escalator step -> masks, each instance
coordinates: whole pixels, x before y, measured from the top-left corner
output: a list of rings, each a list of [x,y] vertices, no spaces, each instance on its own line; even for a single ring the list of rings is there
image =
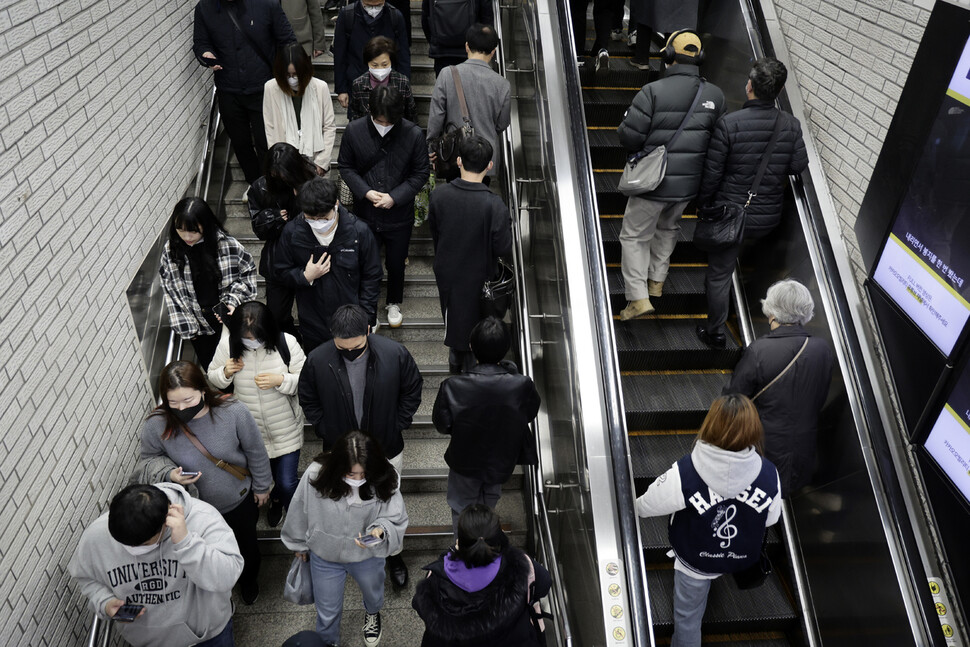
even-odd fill
[[[594,172],[594,184],[599,212],[605,214],[622,214],[625,210],[627,198],[617,190],[622,170],[622,164],[607,172]]]
[[[705,267],[671,267],[663,288],[663,296],[651,300],[657,314],[706,314],[706,302],[704,284]],[[607,273],[611,303],[614,315],[619,315],[626,303],[623,278],[619,267],[607,267]]]
[[[669,515],[661,517],[639,518],[639,525],[645,564],[664,565],[672,564],[672,558],[666,555],[671,548],[668,536]],[[779,523],[768,528],[767,537],[767,543],[769,554],[782,547],[781,535],[778,530]]]
[[[696,219],[684,217],[680,220],[681,227],[678,236],[678,242],[671,258],[671,263],[707,263],[707,254],[691,244],[696,224]],[[606,218],[600,217],[600,226],[606,263],[621,263],[621,251],[619,236],[622,226],[622,218]],[[688,204],[687,214],[693,213],[693,208]]]
[[[635,68],[627,62],[627,59],[611,60],[609,70],[595,71],[595,59],[592,59],[592,65],[580,67],[580,82],[584,89],[594,88],[598,89],[637,90],[656,78],[657,74]]]
[[[628,430],[640,430],[699,429],[713,400],[718,397],[729,376],[721,373],[683,373],[669,374],[622,375],[623,396]]]
[[[773,572],[762,587],[750,590],[738,590],[730,576],[723,576],[713,581],[702,628],[705,634],[747,631],[756,626],[759,631],[783,631],[792,627],[798,618],[777,575]],[[672,568],[646,571],[654,629],[658,636],[670,636],[673,631],[673,584],[674,572]]]
[[[622,121],[624,114],[639,90],[639,86],[630,86],[630,89],[584,89],[583,92],[586,120],[588,126],[607,126],[616,127]]]
[[[742,350],[731,336],[725,350],[713,350],[698,339],[695,333],[695,326],[704,320],[692,319],[642,319],[627,321],[615,320],[614,324],[618,359],[621,370],[675,370],[732,369],[740,358]],[[659,303],[664,297],[652,299]]]
[[[632,471],[637,483],[636,492],[637,496],[641,495],[654,480],[669,469],[679,459],[690,452],[697,433],[688,433],[645,435],[638,435],[634,433],[629,436],[629,443]]]

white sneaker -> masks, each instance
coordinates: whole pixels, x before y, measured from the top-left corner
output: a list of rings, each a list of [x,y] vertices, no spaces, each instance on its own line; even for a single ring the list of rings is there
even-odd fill
[[[596,61],[595,68],[596,72],[605,71],[609,71],[609,52],[605,49],[601,49],[598,53],[596,57]]]
[[[400,309],[400,304],[390,304],[386,306],[388,322],[391,328],[396,328],[401,326],[403,320],[403,316]]]
[[[247,189],[244,192],[241,198],[243,202],[247,202],[248,200],[248,193],[251,187],[247,185]]]
[[[637,30],[633,30],[628,33],[627,43],[630,47],[635,46],[637,41]]]
[[[378,319],[375,324],[375,325],[371,327],[371,333],[377,333],[381,326],[379,319]]]

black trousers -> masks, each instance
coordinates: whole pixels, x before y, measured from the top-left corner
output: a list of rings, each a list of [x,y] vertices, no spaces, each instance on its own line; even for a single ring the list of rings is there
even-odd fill
[[[239,579],[240,584],[255,582],[258,578],[261,561],[256,529],[259,514],[259,510],[250,488],[240,505],[232,510],[225,512],[222,516],[233,532],[244,560],[244,567]]]
[[[240,94],[224,92],[219,89],[218,94],[220,113],[233,150],[249,184],[251,184],[262,175],[262,163],[268,150],[262,110],[263,91],[253,94]]]
[[[408,41],[406,45],[410,50],[412,39],[411,31],[412,27],[411,17],[410,0],[388,0],[388,3],[400,11],[403,15]],[[406,44],[402,43],[397,43],[399,48],[404,48]]]
[[[714,334],[725,332],[723,328],[728,317],[730,307],[731,279],[744,244],[756,241],[768,233],[770,229],[759,231],[745,231],[745,242],[725,249],[712,252],[708,252],[708,265],[705,277],[705,287],[707,302],[707,318],[706,327],[708,332]]]
[[[399,304],[403,302],[405,263],[407,258],[412,229],[411,222],[408,226],[397,229],[379,231],[373,230],[379,246],[384,245],[385,263],[387,274],[387,304]]]
[[[595,35],[595,41],[589,51],[594,55],[601,49],[607,48],[610,38],[610,32],[615,19],[617,0],[593,0],[593,16]],[[582,56],[586,51],[585,45],[586,29],[586,10],[591,0],[570,0],[570,8],[574,39],[577,55]],[[620,16],[622,16],[622,0],[619,4],[620,8]]]
[[[286,284],[276,281],[266,276],[266,304],[276,321],[281,331],[293,335],[299,339],[292,312],[295,295],[294,289]]]
[[[221,337],[222,324],[211,311],[211,307],[203,307],[204,316],[210,327],[217,332],[210,335],[201,335],[190,340],[196,356],[197,362],[204,372],[206,372],[217,348]]]
[[[446,68],[451,65],[458,65],[464,62],[468,58],[464,57],[439,57],[434,59],[434,68],[436,77]]]

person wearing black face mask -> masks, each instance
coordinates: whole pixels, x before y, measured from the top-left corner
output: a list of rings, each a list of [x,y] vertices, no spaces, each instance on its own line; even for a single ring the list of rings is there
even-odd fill
[[[323,442],[324,449],[329,450],[337,440],[349,431],[359,430],[368,432],[378,443],[399,474],[403,466],[403,431],[409,427],[421,401],[422,378],[413,357],[404,346],[383,336],[370,334],[368,313],[358,305],[344,305],[336,310],[330,320],[330,328],[334,338],[310,352],[301,372],[299,384],[299,399],[307,419]],[[407,571],[398,554],[387,559],[393,585],[399,589],[407,584]]]

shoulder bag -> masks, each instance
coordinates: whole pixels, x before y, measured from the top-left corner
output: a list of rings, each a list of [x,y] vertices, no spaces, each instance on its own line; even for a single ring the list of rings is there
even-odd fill
[[[264,63],[271,69],[273,68],[273,63],[266,55],[254,40],[251,35],[242,28],[234,12],[226,9],[226,12],[235,27],[240,33],[246,41],[247,43]]]
[[[758,559],[751,565],[739,571],[732,573],[733,578],[738,589],[745,590],[753,589],[762,585],[773,570],[773,566],[767,554],[767,537],[768,529],[766,528],[762,547]]]
[[[769,388],[784,376],[793,366],[807,346],[809,339],[810,338],[806,337],[800,349],[786,367],[773,379],[756,394],[750,399],[753,401],[759,397]]]
[[[431,140],[429,147],[430,152],[435,154],[434,170],[436,178],[451,181],[460,177],[460,172],[456,160],[459,155],[460,144],[463,139],[474,135],[475,131],[472,125],[459,73],[456,66],[449,66],[455,86],[462,116],[463,123],[459,128],[450,123],[443,134]]]
[[[780,133],[781,122],[779,114],[776,118],[771,138],[765,151],[744,205],[739,205],[733,202],[721,201],[699,207],[697,211],[698,220],[693,238],[694,244],[703,251],[716,251],[739,245],[743,239],[746,210],[752,199],[756,196]]]
[[[619,192],[626,196],[638,196],[653,191],[662,181],[665,175],[667,160],[667,152],[673,145],[688,123],[698,104],[706,81],[702,78],[692,103],[686,115],[675,133],[665,145],[660,145],[651,149],[645,146],[643,150],[631,154],[626,161],[618,186]]]
[[[503,320],[510,306],[515,289],[515,276],[513,267],[500,256],[497,260],[497,274],[493,275],[491,263],[492,259],[491,215],[484,220],[484,230],[486,245],[486,279],[483,284],[480,299],[480,315],[482,319],[493,316]]]
[[[250,471],[247,467],[238,466],[216,458],[208,451],[197,437],[184,426],[183,432],[193,445],[212,463],[241,481],[245,480],[250,475]]]

